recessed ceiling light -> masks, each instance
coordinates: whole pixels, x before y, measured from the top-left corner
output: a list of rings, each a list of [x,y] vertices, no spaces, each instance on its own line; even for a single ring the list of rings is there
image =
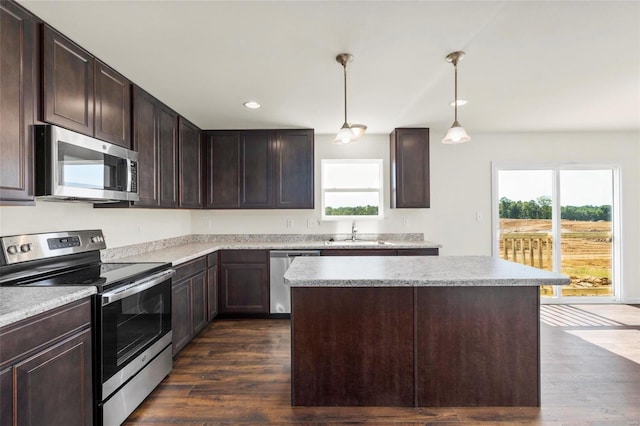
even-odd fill
[[[457,106],[462,106],[467,104],[468,102],[468,101],[463,99],[459,99],[456,101],[452,101],[450,104],[450,106],[454,107],[457,103]]]
[[[262,105],[255,101],[248,101],[243,103],[244,106],[249,109],[259,109],[261,106]]]

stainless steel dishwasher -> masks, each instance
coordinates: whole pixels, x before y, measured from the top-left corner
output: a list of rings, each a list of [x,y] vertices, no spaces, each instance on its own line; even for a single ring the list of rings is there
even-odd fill
[[[295,257],[302,256],[320,256],[320,250],[270,250],[270,313],[290,313],[290,289],[284,282],[284,275]]]

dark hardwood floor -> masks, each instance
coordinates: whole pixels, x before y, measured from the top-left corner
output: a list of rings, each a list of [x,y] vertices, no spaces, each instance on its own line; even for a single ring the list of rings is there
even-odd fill
[[[290,328],[288,320],[217,320],[210,324],[175,358],[173,371],[129,418],[125,425],[207,425],[230,424],[336,424],[340,423],[407,424],[463,423],[467,425],[526,424],[555,425],[640,425],[640,309],[624,305],[607,305],[610,309],[599,307],[591,309],[577,305],[560,305],[551,309],[548,304],[542,308],[541,334],[542,408],[407,408],[361,407],[290,407]]]

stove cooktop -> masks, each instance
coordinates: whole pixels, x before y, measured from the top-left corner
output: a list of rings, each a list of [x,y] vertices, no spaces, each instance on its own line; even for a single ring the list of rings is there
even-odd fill
[[[96,263],[59,273],[53,272],[49,275],[37,277],[32,277],[22,281],[18,280],[11,285],[20,286],[39,287],[58,286],[96,286],[99,293],[104,291],[112,287],[127,284],[147,275],[169,268],[171,265],[164,263]]]

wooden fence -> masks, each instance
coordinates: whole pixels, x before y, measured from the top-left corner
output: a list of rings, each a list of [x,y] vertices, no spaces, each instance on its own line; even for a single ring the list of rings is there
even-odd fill
[[[502,258],[508,260],[542,269],[552,270],[552,247],[553,239],[551,232],[539,232],[537,233],[505,233],[501,234],[500,247]],[[611,240],[611,232],[563,232],[562,235],[563,240],[570,239],[600,239]]]

